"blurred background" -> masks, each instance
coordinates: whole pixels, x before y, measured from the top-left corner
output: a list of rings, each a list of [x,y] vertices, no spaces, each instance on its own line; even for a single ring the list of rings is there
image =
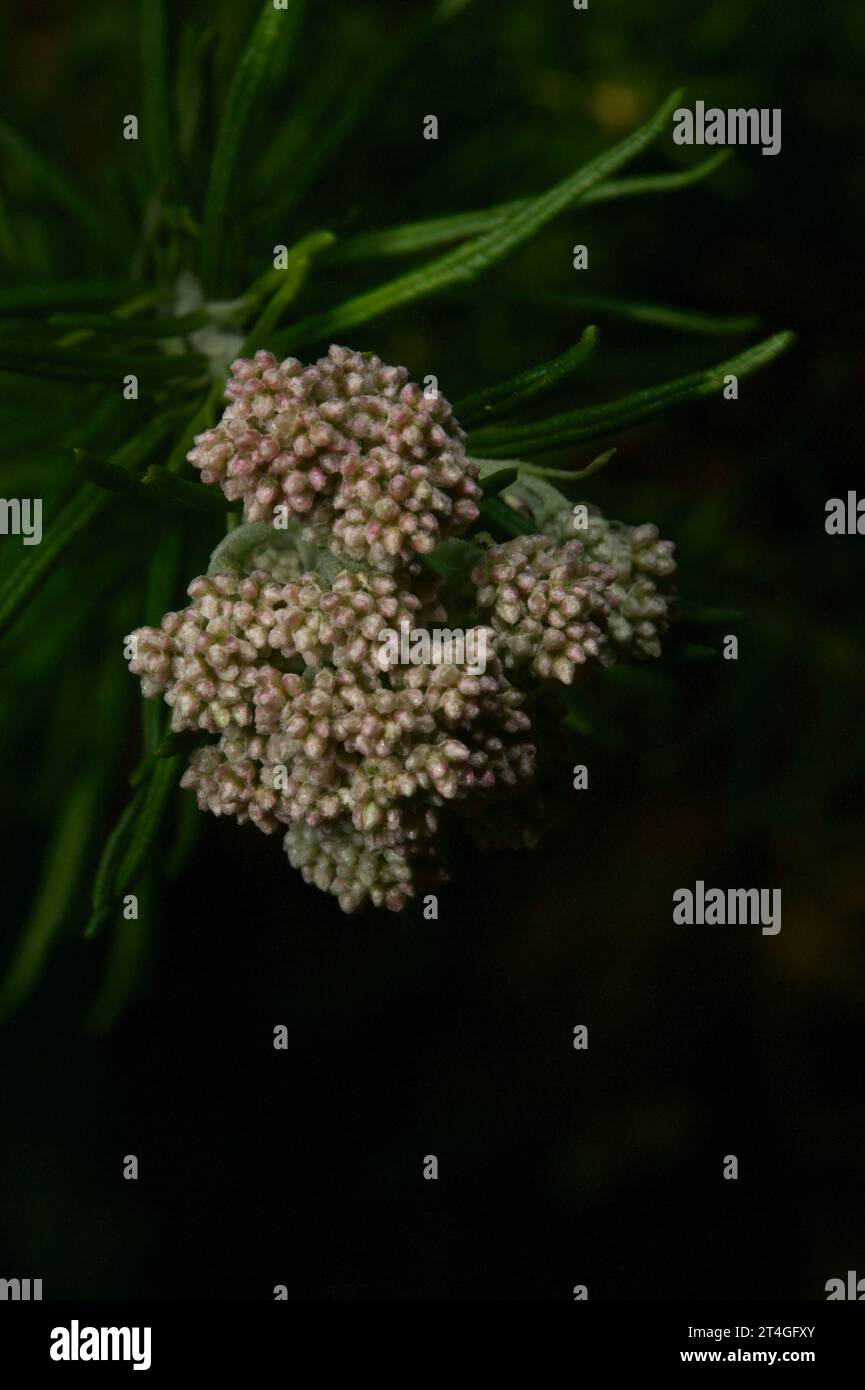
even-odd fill
[[[273,246],[325,226],[340,235],[502,202],[542,190],[641,123],[680,82],[689,104],[782,108],[783,149],[775,159],[745,148],[706,183],[674,194],[572,210],[477,286],[387,316],[348,337],[456,397],[564,351],[595,320],[603,338],[595,363],[554,405],[591,403],[724,359],[760,335],[794,328],[797,347],[741,386],[738,402],[708,401],[617,437],[618,459],[574,494],[629,522],[653,521],[675,542],[684,597],[742,615],[697,637],[720,652],[723,633],[737,633],[740,658],[618,670],[587,696],[573,761],[589,765],[590,790],[569,795],[565,820],[535,854],[465,855],[439,896],[439,921],[368,911],[350,919],[288,867],[277,838],[207,818],[181,873],[141,890],[145,907],[131,958],[115,932],[84,942],[94,867],[140,756],[140,703],[121,660],[122,635],[141,621],[141,581],[159,524],[123,507],[73,549],[2,643],[3,968],[13,969],[35,896],[50,891],[51,940],[31,946],[39,966],[0,1030],[0,1275],[43,1278],[45,1297],[268,1298],[283,1283],[293,1299],[563,1299],[581,1282],[593,1298],[823,1298],[825,1281],[865,1265],[863,1062],[863,537],[827,537],[824,502],[858,486],[864,447],[861,246],[865,227],[862,84],[865,20],[861,6],[763,0],[610,0],[576,13],[567,0],[477,0],[412,47],[408,31],[428,6],[333,0],[306,15],[299,54],[257,111],[226,237],[225,298],[269,267]],[[147,174],[119,136],[142,91],[134,5],[110,0],[7,4],[0,22],[3,117],[101,208],[103,236],[89,235],[35,188],[15,150],[0,149],[2,294],[42,277],[126,280],[135,264]],[[2,372],[2,495],[44,497],[46,523],[73,486],[70,434],[101,409],[99,390]],[[187,157],[189,202],[199,205],[220,104],[258,5],[180,0],[169,7],[171,51],[188,62],[201,125]],[[782,888],[783,929],[672,927],[672,892],[699,879],[708,885]],[[403,262],[334,267],[307,290],[316,307],[395,274]],[[638,321],[637,304],[760,320],[743,335]],[[215,541],[209,518],[188,521],[173,607]],[[697,154],[664,141],[630,173],[692,164]],[[148,422],[145,400],[103,425],[111,447]],[[18,540],[1,538],[0,578],[21,560]],[[589,246],[589,271],[572,270],[573,244]],[[125,1154],[139,1156],[140,1181],[122,1181]],[[726,1154],[738,1155],[739,1181],[721,1179]],[[439,141],[422,140],[425,115],[438,115]],[[589,1051],[572,1050],[575,1025],[589,1027]],[[426,1154],[439,1157],[439,1181],[422,1180]],[[6,303],[4,337],[25,335]],[[288,1027],[288,1051],[271,1046],[277,1024]],[[579,295],[618,301],[589,313]]]

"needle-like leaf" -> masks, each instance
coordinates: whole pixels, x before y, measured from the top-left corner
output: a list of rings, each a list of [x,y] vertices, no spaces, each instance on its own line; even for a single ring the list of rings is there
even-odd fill
[[[336,244],[326,257],[327,264],[338,264],[405,256],[480,234],[500,225],[532,200],[520,198],[490,207],[358,234]],[[688,170],[672,173],[605,181],[590,188],[577,200],[582,205],[599,203],[637,196],[676,191],[689,187],[706,179],[728,160],[731,151],[724,150]]]
[[[145,140],[155,178],[177,192],[180,185],[179,167],[172,123],[168,69],[168,48],[165,0],[139,0],[141,64],[143,84],[143,123]]]
[[[232,202],[231,191],[243,142],[253,110],[271,70],[295,37],[302,6],[299,0],[288,0],[287,9],[277,9],[271,0],[264,1],[246,46],[235,67],[220,125],[210,170],[201,235],[201,255],[202,277],[207,291],[215,292],[218,288],[226,228],[229,222]]]
[[[512,413],[549,392],[590,360],[597,348],[598,330],[591,324],[584,331],[578,343],[556,358],[532,368],[496,385],[462,399],[455,404],[454,411],[461,424],[466,425],[477,419],[487,419],[497,414]]]
[[[470,435],[469,442],[472,453],[480,453],[492,458],[536,453],[580,441],[599,437],[644,422],[678,405],[716,395],[722,390],[725,376],[734,375],[740,379],[762,368],[788,349],[796,339],[792,332],[781,332],[717,365],[658,386],[648,388],[616,400],[568,412],[529,424],[494,427],[479,430]]]
[[[112,494],[86,483],[62,508],[46,527],[41,545],[26,549],[23,557],[0,586],[0,636],[8,628],[24,605],[32,598],[70,546],[109,505]],[[131,469],[143,462],[164,440],[172,425],[172,421],[159,418],[119,449],[111,461],[117,465]]]
[[[248,333],[238,356],[245,356],[267,345],[270,336],[283,314],[302,288],[314,260],[335,242],[334,234],[326,230],[322,230],[305,237],[288,251],[285,268],[275,273],[279,278],[275,292]]]
[[[649,122],[611,149],[606,151],[544,193],[520,206],[499,225],[483,235],[459,247],[440,258],[373,290],[353,297],[325,313],[309,317],[292,326],[278,338],[278,351],[291,350],[297,345],[322,339],[369,321],[399,306],[430,296],[454,285],[470,282],[510,254],[594,186],[634,158],[663,132],[681,97],[678,91],[671,95]]]

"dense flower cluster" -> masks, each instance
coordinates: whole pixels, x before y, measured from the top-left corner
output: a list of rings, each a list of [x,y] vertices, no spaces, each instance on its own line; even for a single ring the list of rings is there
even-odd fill
[[[335,895],[346,912],[368,902],[394,910],[446,876],[440,847],[455,829],[485,848],[534,844],[544,816],[534,783],[539,748],[549,755],[554,733],[530,728],[525,695],[512,680],[571,684],[585,664],[658,654],[672,604],[673,547],[650,525],[631,527],[608,521],[593,507],[580,531],[560,494],[535,480],[522,498],[516,488],[506,500],[532,515],[538,533],[498,544],[478,534],[455,590],[416,563],[442,540],[457,537],[478,517],[478,469],[465,455],[463,436],[446,401],[408,382],[405,368],[386,366],[375,356],[334,347],[312,367],[265,352],[235,362],[226,393],[231,401],[216,427],[198,436],[190,458],[206,483],[219,484],[229,499],[242,498],[249,523],[217,546],[208,574],[192,580],[188,606],[133,634],[131,666],[147,696],[167,701],[174,733],[193,733],[198,741],[182,779],[204,810],[283,835],[287,857],[307,881]],[[400,657],[385,656],[386,634],[428,632],[449,618],[441,597],[458,591],[457,606],[468,611],[485,659],[463,662],[453,644],[399,647]]]
[[[129,664],[148,696],[162,695],[171,708],[175,731],[201,729],[220,738],[194,751],[182,783],[195,791],[201,809],[251,822],[267,833],[286,826],[288,853],[317,884],[325,875],[344,907],[368,896],[377,905],[402,906],[419,864],[428,883],[442,874],[434,853],[439,811],[453,802],[505,798],[533,775],[534,753],[521,694],[510,685],[494,655],[478,676],[452,664],[382,668],[376,660],[380,631],[415,619],[421,598],[400,589],[392,575],[344,571],[326,589],[312,572],[280,585],[266,574],[201,576],[189,586],[191,606],[133,634],[136,653]],[[347,864],[362,866],[363,895],[344,885]],[[312,847],[319,832],[322,836],[319,856]]]
[[[577,540],[556,546],[546,535],[521,537],[492,548],[471,576],[477,587],[477,603],[482,612],[488,610],[507,667],[528,666],[539,678],[553,678],[570,685],[577,669],[590,657],[601,658],[605,644],[604,625],[608,622],[612,603],[611,588],[615,575],[610,567],[588,557]]]
[[[308,537],[335,553],[387,572],[431,551],[439,540],[459,534],[478,517],[478,469],[465,456],[464,437],[446,400],[437,392],[426,393],[409,380],[405,368],[384,365],[378,357],[332,345],[327,356],[306,368],[294,357],[280,362],[268,351],[234,361],[226,392],[230,402],[217,426],[197,436],[189,458],[206,483],[219,484],[229,500],[243,499],[247,521],[274,521],[277,506],[303,519]]]
[[[657,527],[651,524],[632,526],[606,519],[596,506],[586,506],[587,525],[575,531],[573,509],[563,510],[544,526],[552,539],[580,539],[588,558],[612,569],[614,576],[608,592],[610,610],[607,625],[609,638],[621,654],[655,658],[661,655],[661,640],[668,630],[673,600],[671,580],[676,568],[673,542],[660,539]]]

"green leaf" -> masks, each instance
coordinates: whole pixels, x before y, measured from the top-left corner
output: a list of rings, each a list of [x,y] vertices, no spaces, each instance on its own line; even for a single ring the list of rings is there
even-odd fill
[[[517,465],[500,468],[500,461],[472,460],[480,465],[480,475],[483,488],[483,495],[488,498],[496,495],[516,481],[519,475],[519,469]]]
[[[198,408],[189,418],[170,454],[166,464],[167,469],[172,472],[179,472],[185,464],[187,454],[191,450],[195,436],[212,425],[220,402],[224,396],[226,384],[222,381],[216,381],[211,383]]]
[[[552,478],[564,481],[574,481],[588,478],[603,468],[616,456],[617,450],[613,448],[600,454],[584,467],[574,470],[566,470],[521,462],[518,467],[520,476],[528,476],[538,478]]]
[[[336,51],[323,73],[315,71],[300,98],[295,115],[272,158],[268,172],[275,183],[278,214],[283,218],[295,207],[305,192],[335,157],[381,93],[416,51],[424,49],[431,41],[437,28],[451,20],[473,0],[444,0],[432,12],[417,19],[406,10],[390,42],[368,46],[366,61],[359,66],[350,51]]]
[[[139,492],[139,483],[136,477],[126,468],[82,449],[73,449],[73,457],[78,467],[87,481],[111,491],[126,492]]]
[[[185,336],[208,323],[207,312],[202,309],[177,318],[149,319],[122,318],[114,314],[84,313],[61,313],[50,315],[48,326],[73,330],[83,330],[115,335],[122,337],[139,337],[157,339],[168,339]]]
[[[503,535],[508,538],[526,534],[537,534],[537,527],[529,517],[509,506],[499,497],[483,498],[480,505],[480,517],[473,530],[488,529],[497,539]]]
[[[221,540],[212,553],[208,566],[207,575],[222,573],[242,574],[249,559],[260,548],[268,544],[280,533],[267,523],[257,522],[242,525],[232,530]]]
[[[139,390],[146,390],[154,383],[185,377],[199,377],[205,374],[208,366],[207,359],[200,354],[154,355],[145,356],[124,353],[120,358],[116,353],[63,349],[50,344],[37,344],[12,340],[0,340],[0,369],[16,374],[74,381],[106,381],[121,384],[124,374],[133,373],[139,377]]]
[[[586,195],[584,201],[588,203],[600,203],[630,197],[681,190],[703,181],[731,158],[732,150],[723,150],[711,156],[701,163],[683,171],[658,175],[634,176],[621,180],[613,180],[597,186]]]
[[[166,467],[152,464],[144,474],[141,483],[141,493],[170,506],[221,516],[228,512],[242,512],[242,502],[228,502],[218,488],[211,488],[200,482],[192,482],[179,478]]]
[[[61,801],[53,839],[39,877],[39,892],[30,915],[22,929],[17,945],[0,988],[0,1017],[6,1017],[21,1005],[42,973],[50,947],[73,901],[88,845],[88,827],[97,808],[101,789],[98,778],[90,768],[66,791]]]
[[[38,312],[64,305],[106,304],[121,303],[129,293],[129,287],[118,283],[82,279],[54,282],[26,284],[0,290],[0,314]]]
[[[462,399],[454,407],[454,413],[462,424],[469,423],[477,417],[485,418],[495,414],[512,413],[548,393],[574,372],[578,370],[593,356],[597,345],[598,329],[590,324],[584,331],[579,342],[559,357],[523,372],[501,383]]]
[[[178,795],[174,838],[165,861],[164,875],[167,880],[174,880],[182,872],[199,839],[204,819],[198,808],[195,798],[191,791],[184,789]]]
[[[685,645],[678,654],[682,663],[689,663],[704,661],[717,658],[719,654],[717,650],[707,645],[690,643]]]
[[[11,625],[20,610],[32,597],[71,545],[110,504],[110,494],[86,483],[46,525],[42,543],[37,547],[29,547],[19,563],[0,586],[0,636]],[[163,418],[158,418],[115,453],[111,463],[131,469],[144,460],[164,439],[171,422]]]
[[[481,556],[480,547],[467,540],[454,538],[440,542],[430,554],[422,558],[423,567],[441,577],[450,580],[460,580],[466,577]]]
[[[283,270],[273,272],[279,279],[278,288],[249,332],[238,356],[248,356],[266,345],[272,332],[285,310],[296,297],[303,285],[315,258],[335,242],[334,233],[324,230],[309,235],[293,246],[287,254],[287,264]]]
[[[208,292],[218,292],[222,257],[232,202],[232,186],[236,177],[239,156],[250,119],[271,71],[287,47],[293,46],[301,8],[300,0],[288,0],[288,10],[276,9],[271,0],[265,0],[246,46],[235,66],[220,125],[211,165],[202,225],[201,250],[202,279]]]
[[[166,733],[154,750],[153,757],[157,759],[167,759],[181,756],[185,759],[197,748],[202,746],[210,740],[206,732],[199,730],[185,730],[183,731],[170,731]]]
[[[320,340],[373,319],[406,303],[417,301],[455,285],[472,281],[532,237],[548,222],[585,194],[589,189],[635,157],[663,132],[681,97],[681,92],[674,92],[646,125],[544,193],[522,205],[498,226],[440,258],[371,291],[353,297],[325,313],[307,318],[292,326],[279,339],[279,352],[313,340]]]
[[[572,504],[558,488],[546,481],[529,476],[520,478],[511,490],[511,496],[517,501],[528,506],[530,513],[530,530],[536,533],[543,533],[551,523],[558,522],[563,512],[571,511]]]
[[[158,833],[165,805],[176,784],[183,759],[178,756],[157,759],[154,765],[152,774],[144,789],[137,813],[134,818],[128,843],[118,865],[113,885],[115,893],[118,897],[131,890]]]
[[[99,993],[86,1017],[85,1026],[89,1033],[98,1037],[104,1036],[115,1026],[139,986],[150,940],[153,934],[155,891],[155,873],[148,872],[137,890],[139,901],[139,920],[119,920],[115,925],[109,948],[107,965]]]
[[[482,453],[489,457],[510,457],[513,453],[530,454],[597,437],[635,425],[657,416],[679,405],[717,395],[722,390],[725,376],[734,375],[741,379],[767,365],[789,348],[795,340],[795,334],[789,331],[776,334],[720,364],[655,387],[651,387],[613,401],[583,408],[529,424],[481,429],[468,436],[471,453]]]
[[[124,857],[145,795],[145,787],[140,787],[118,819],[106,841],[94,880],[92,895],[92,913],[84,931],[85,939],[92,939],[104,927],[116,898],[116,885],[118,874],[118,868]]]
[[[724,316],[697,312],[654,303],[636,301],[601,295],[563,294],[531,296],[533,302],[573,312],[612,317],[680,331],[706,335],[734,335],[752,333],[761,327],[761,319],[756,315]]]
[[[171,118],[171,107],[168,68],[166,9],[165,0],[139,0],[141,64],[143,87],[143,128],[145,141],[156,182],[164,181],[174,192],[180,189],[180,176]]]
[[[475,210],[362,233],[338,242],[325,258],[326,264],[347,264],[366,260],[394,258],[405,256],[480,234],[498,225],[527,203],[527,198],[496,205],[487,209]]]
[[[183,558],[183,525],[172,519],[162,523],[149,560],[143,615],[143,623],[157,625],[164,614],[171,606],[178,592],[178,586],[182,581],[181,570]]]
[[[700,604],[680,598],[677,603],[677,615],[680,621],[698,625],[705,625],[726,624],[744,619],[744,611],[734,607],[724,606],[715,606]]]
[[[486,232],[500,225],[532,200],[520,199],[498,204],[486,209],[473,210],[359,234],[339,242],[326,257],[328,265],[404,256]],[[577,201],[582,205],[600,203],[636,196],[682,190],[705,179],[730,157],[730,151],[724,150],[691,169],[675,173],[605,181],[590,188]]]

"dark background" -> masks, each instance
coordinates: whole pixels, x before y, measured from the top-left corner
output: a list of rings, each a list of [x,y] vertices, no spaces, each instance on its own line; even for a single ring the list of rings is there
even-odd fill
[[[824,501],[861,484],[864,15],[855,5],[749,0],[596,3],[576,14],[565,0],[479,0],[375,94],[342,154],[307,178],[303,151],[282,171],[278,138],[296,91],[288,77],[258,119],[252,174],[277,160],[268,196],[243,199],[236,226],[235,294],[274,245],[321,225],[348,232],[494,203],[542,189],[630,130],[680,81],[690,103],[783,108],[783,151],[774,159],[746,149],[707,184],[673,195],[570,212],[471,293],[410,307],[355,333],[351,344],[437,376],[451,398],[553,355],[573,342],[589,318],[566,303],[576,292],[570,246],[589,245],[591,292],[761,319],[763,332],[795,328],[799,344],[768,371],[741,383],[738,403],[708,402],[617,438],[619,459],[579,493],[629,522],[654,521],[677,543],[680,588],[692,602],[738,608],[743,616],[702,640],[739,635],[739,662],[669,663],[617,675],[590,704],[591,729],[573,756],[590,767],[590,790],[573,794],[568,817],[537,853],[464,858],[439,896],[439,921],[367,911],[351,919],[289,869],[277,840],[209,820],[187,868],[153,900],[133,995],[117,1020],[100,1003],[111,944],[81,942],[91,885],[83,870],[40,983],[0,1032],[0,1275],[43,1278],[46,1297],[268,1298],[283,1283],[292,1298],[556,1299],[587,1283],[590,1298],[823,1298],[826,1279],[865,1269],[863,1064],[862,537],[827,537]],[[96,673],[139,617],[119,593],[116,615],[79,623],[58,667],[39,661],[39,625],[3,655],[4,959],[40,884],[49,829],[80,759],[101,748],[121,777],[87,824],[97,852],[140,752],[134,687],[123,723],[103,718]],[[134,5],[9,5],[0,24],[5,116],[87,187],[119,161],[118,116],[136,108]],[[746,340],[690,335],[605,317],[599,365],[566,399],[597,400],[730,355]],[[416,5],[327,3],[307,22],[303,65],[329,59],[335,91],[322,95],[321,135]],[[63,487],[64,443],[51,390],[1,378],[22,430],[4,452],[4,496]],[[783,930],[672,926],[671,892],[700,878],[709,885],[782,888]],[[212,26],[224,79],[257,6],[225,3],[171,6],[173,18]],[[31,251],[68,275],[94,253],[38,202],[27,212]],[[114,583],[95,550],[71,556],[53,599]],[[143,563],[148,538],[127,518],[123,578]],[[321,292],[337,301],[355,281],[343,271]],[[681,155],[669,141],[644,168],[665,168]],[[139,1156],[140,1181],[122,1181],[123,1155]],[[439,115],[439,142],[420,139],[426,113]],[[739,1156],[739,1181],[722,1180],[724,1155]],[[589,1051],[572,1050],[573,1026],[588,1025]],[[438,1155],[439,1181],[422,1180],[425,1154]],[[272,1049],[275,1025],[288,1026],[288,1052]],[[364,268],[364,284],[394,273],[386,264]],[[16,283],[14,240],[3,282]],[[4,198],[24,197],[11,173]]]

